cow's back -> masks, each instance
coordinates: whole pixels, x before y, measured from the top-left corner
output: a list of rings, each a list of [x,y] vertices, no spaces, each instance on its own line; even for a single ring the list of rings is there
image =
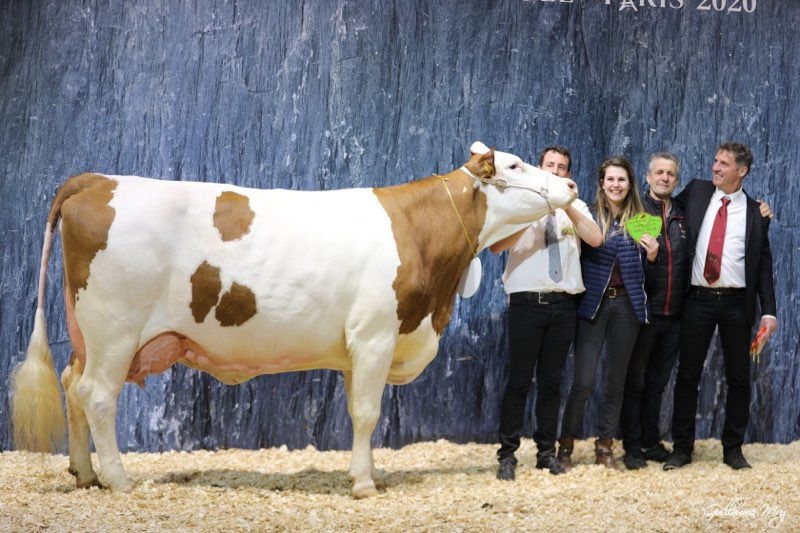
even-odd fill
[[[253,374],[312,368],[346,368],[345,331],[366,316],[396,329],[396,299],[391,285],[399,262],[388,218],[370,189],[317,192],[248,189],[218,184],[163,181],[132,177],[107,177],[115,184],[105,211],[114,210],[105,242],[91,259],[87,283],[76,295],[75,312],[82,331],[100,335],[139,335],[139,348],[166,333],[190,339],[213,357],[193,363],[202,369],[202,361],[224,360]],[[91,229],[64,211],[63,230],[68,234]],[[121,319],[107,331],[93,331],[97,324],[108,324],[109,313]],[[71,251],[65,241],[65,255],[69,261]]]

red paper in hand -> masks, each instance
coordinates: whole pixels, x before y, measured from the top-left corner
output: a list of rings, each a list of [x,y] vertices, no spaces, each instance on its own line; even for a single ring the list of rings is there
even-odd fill
[[[757,364],[759,359],[760,354],[764,347],[766,343],[766,337],[767,331],[766,326],[762,325],[757,334],[751,346],[750,354]]]

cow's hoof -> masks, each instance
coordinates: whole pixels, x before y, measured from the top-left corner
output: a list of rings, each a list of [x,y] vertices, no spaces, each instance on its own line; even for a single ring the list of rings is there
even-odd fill
[[[76,479],[77,488],[82,489],[87,489],[93,487],[103,488],[99,480],[96,474],[92,472],[87,476],[81,476],[77,471],[72,468],[68,470]]]
[[[352,494],[354,498],[358,499],[370,497],[377,496],[378,492],[376,488],[375,483],[371,480],[355,483],[352,490]]]
[[[133,483],[126,479],[125,481],[114,483],[109,483],[110,488],[113,493],[128,493],[132,491],[134,487]]]
[[[77,480],[77,487],[81,489],[87,489],[92,487],[103,488],[103,486],[100,482],[96,476],[95,476],[87,481],[83,481]]]
[[[133,490],[134,484],[126,477],[118,480],[114,480],[106,478],[106,483],[102,486],[108,488],[115,494],[124,494]]]

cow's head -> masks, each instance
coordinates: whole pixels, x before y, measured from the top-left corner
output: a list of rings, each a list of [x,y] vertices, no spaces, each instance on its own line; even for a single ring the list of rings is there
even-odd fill
[[[555,209],[567,207],[577,196],[577,188],[573,180],[558,177],[524,162],[515,155],[490,149],[480,142],[474,142],[470,149],[471,158],[463,167],[476,181],[486,195],[488,208],[486,222],[479,236],[480,248],[486,247],[516,232]]]

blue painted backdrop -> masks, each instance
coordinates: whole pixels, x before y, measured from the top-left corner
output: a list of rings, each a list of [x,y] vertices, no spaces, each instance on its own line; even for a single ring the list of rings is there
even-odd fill
[[[90,171],[310,190],[395,184],[454,168],[466,160],[470,143],[477,139],[532,160],[544,145],[557,142],[573,149],[575,177],[585,200],[594,196],[593,176],[598,163],[609,154],[631,157],[641,176],[650,152],[667,149],[681,156],[683,180],[708,177],[716,143],[732,139],[750,143],[756,162],[744,185],[752,195],[767,199],[777,214],[771,228],[781,328],[754,369],[750,441],[786,442],[799,438],[800,391],[797,284],[798,170],[800,71],[800,2],[772,0],[415,0],[195,1],[5,0],[0,6],[0,450],[12,448],[8,416],[8,372],[23,357],[35,307],[36,279],[46,213],[56,187],[69,175]],[[122,450],[148,450],[272,446],[345,448],[351,440],[341,377],[328,370],[261,377],[232,388],[183,366],[148,379],[144,391],[126,384],[120,399],[118,434]],[[382,419],[373,439],[378,446],[398,446],[419,440],[494,441],[506,368],[505,299],[499,279],[505,258],[484,253],[484,283],[476,297],[458,302],[437,358],[413,385],[385,388]],[[61,260],[56,256],[49,262],[46,307],[51,342],[59,372],[69,355],[61,289]],[[720,356],[715,345],[701,393],[700,437],[719,436],[724,413]],[[596,397],[586,417],[586,436],[594,433]]]

